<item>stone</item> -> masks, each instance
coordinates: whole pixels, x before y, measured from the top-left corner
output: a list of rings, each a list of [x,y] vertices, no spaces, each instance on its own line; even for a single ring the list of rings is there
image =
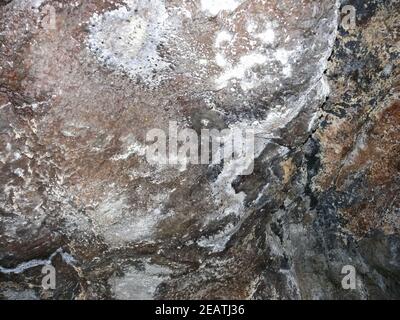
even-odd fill
[[[0,297],[6,299],[342,299],[399,298],[399,173],[398,152],[399,89],[398,69],[399,49],[396,38],[399,10],[394,1],[367,1],[366,8],[357,1],[262,0],[186,1],[179,0],[57,1],[12,0],[0,3]],[[255,167],[248,175],[249,159],[244,158],[207,165],[164,166],[148,163],[146,134],[154,128],[167,132],[171,122],[176,122],[179,130],[226,129],[252,130],[255,134]],[[42,262],[54,265],[60,275],[55,292],[40,288]],[[344,30],[340,23],[340,7],[353,4],[359,17],[355,30]],[[343,266],[352,265],[357,271],[357,290],[347,291],[341,287]]]

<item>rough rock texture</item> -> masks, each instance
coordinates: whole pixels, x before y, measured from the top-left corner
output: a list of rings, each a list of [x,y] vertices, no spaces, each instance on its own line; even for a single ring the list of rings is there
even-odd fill
[[[81,1],[12,0],[0,2],[0,297],[6,299],[124,299],[181,298],[205,299],[368,299],[400,297],[399,172],[400,101],[399,96],[399,2],[391,1],[278,0],[186,1],[173,0]],[[167,129],[171,120],[181,128],[252,128],[256,133],[256,159],[252,175],[240,175],[248,163],[227,162],[213,165],[156,166],[145,161],[145,133],[154,128]],[[346,32],[339,24],[339,5],[355,5],[358,19],[356,29]],[[51,262],[57,271],[57,290],[43,290],[41,267]],[[341,287],[342,269],[347,264],[357,268],[357,290],[347,291]]]

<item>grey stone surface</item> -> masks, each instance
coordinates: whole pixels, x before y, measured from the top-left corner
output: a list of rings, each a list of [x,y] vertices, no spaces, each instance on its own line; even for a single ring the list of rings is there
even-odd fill
[[[81,1],[15,0],[0,4],[0,297],[6,299],[32,298],[49,299],[183,299],[370,299],[399,297],[399,140],[398,3],[394,1],[342,1],[276,0],[186,1],[173,0]],[[246,128],[256,131],[254,173],[242,176],[246,163],[225,162],[218,165],[157,166],[146,162],[146,133],[153,128],[167,130],[171,120],[181,128]],[[40,265],[31,261],[48,261],[57,268],[57,290],[42,290]],[[340,24],[340,7],[350,4],[357,8],[357,29],[346,32]],[[341,287],[344,265],[353,265],[357,271],[357,290],[347,291]],[[21,272],[5,272],[29,265]]]

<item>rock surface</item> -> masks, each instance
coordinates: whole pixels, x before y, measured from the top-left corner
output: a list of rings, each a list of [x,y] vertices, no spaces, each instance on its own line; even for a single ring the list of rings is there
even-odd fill
[[[400,183],[399,23],[400,9],[398,1],[271,0],[191,1],[171,0],[81,1],[13,0],[0,3],[0,299],[186,299],[391,299],[400,297]],[[160,166],[146,162],[146,133],[155,128],[167,130],[173,120],[179,129],[244,128],[256,131],[254,173],[242,176],[245,166],[230,162],[208,165]],[[354,5],[358,17],[356,29],[345,31],[340,24],[340,6]],[[41,267],[50,263],[58,270],[56,290],[43,290]],[[357,270],[357,290],[343,290],[341,269],[350,264]]]

